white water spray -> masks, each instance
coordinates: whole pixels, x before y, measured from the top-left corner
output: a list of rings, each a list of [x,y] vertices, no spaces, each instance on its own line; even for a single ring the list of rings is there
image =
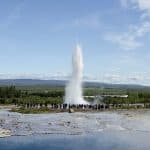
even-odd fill
[[[82,84],[83,68],[83,64],[82,51],[80,45],[77,45],[75,50],[73,54],[72,61],[72,67],[73,67],[71,80],[70,81],[66,88],[65,103],[70,104],[87,104],[86,100],[85,102],[82,95]]]

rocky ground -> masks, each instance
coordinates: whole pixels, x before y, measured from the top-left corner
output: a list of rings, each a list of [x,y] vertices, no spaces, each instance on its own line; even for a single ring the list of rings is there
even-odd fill
[[[0,137],[11,136],[24,136],[29,135],[56,134],[63,134],[76,135],[81,134],[98,133],[110,131],[128,132],[133,131],[140,132],[144,132],[150,134],[150,110],[133,110],[127,111],[123,110],[121,111],[117,111],[93,113],[88,112],[88,113],[61,113],[39,114],[22,114],[11,112],[10,112],[6,109],[0,109]]]

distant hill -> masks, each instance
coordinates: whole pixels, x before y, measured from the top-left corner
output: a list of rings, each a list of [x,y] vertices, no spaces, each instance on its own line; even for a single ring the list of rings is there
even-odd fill
[[[58,87],[64,87],[67,83],[67,81],[63,80],[46,80],[30,79],[0,79],[0,86],[7,86],[11,85],[20,86],[41,86]],[[146,86],[139,85],[127,84],[111,84],[96,82],[85,82],[83,83],[84,87],[94,87],[111,88],[126,88],[124,89],[130,88],[134,88],[132,89],[139,88],[146,88]]]
[[[46,80],[30,79],[6,79],[4,80],[0,80],[0,86],[7,86],[11,85],[20,86],[35,86],[39,85],[52,86],[52,87],[55,86],[65,86],[66,82],[67,81],[61,80]]]

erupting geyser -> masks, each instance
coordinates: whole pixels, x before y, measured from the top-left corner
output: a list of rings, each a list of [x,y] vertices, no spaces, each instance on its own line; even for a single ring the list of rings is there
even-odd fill
[[[66,88],[65,103],[70,104],[87,104],[86,100],[85,102],[82,96],[82,82],[83,68],[83,64],[82,51],[80,45],[77,45],[75,50],[73,54],[72,61],[72,67],[73,67],[71,80],[70,81]]]

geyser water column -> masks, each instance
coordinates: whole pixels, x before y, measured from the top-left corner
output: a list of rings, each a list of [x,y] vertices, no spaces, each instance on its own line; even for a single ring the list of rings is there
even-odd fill
[[[87,102],[83,99],[82,92],[82,84],[83,68],[83,64],[82,51],[80,45],[77,45],[72,57],[72,75],[69,83],[68,84],[66,88],[65,97],[65,102],[63,103],[72,104],[87,104]]]

